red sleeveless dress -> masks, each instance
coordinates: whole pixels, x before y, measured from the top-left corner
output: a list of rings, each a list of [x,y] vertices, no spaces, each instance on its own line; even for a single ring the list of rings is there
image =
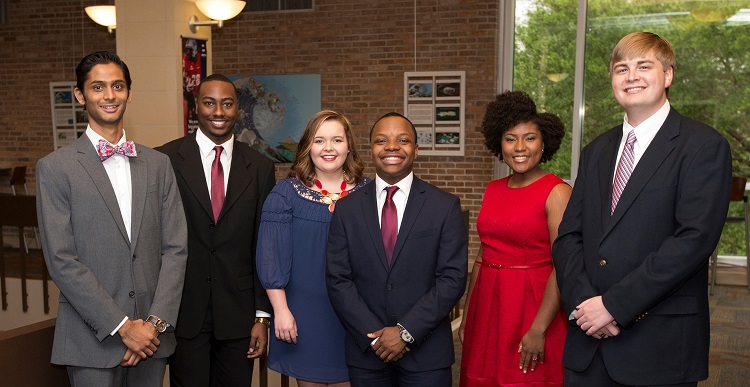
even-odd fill
[[[483,263],[471,295],[469,312],[467,318],[461,365],[460,385],[464,387],[485,386],[563,386],[562,354],[568,323],[561,309],[545,334],[545,362],[537,365],[534,372],[529,369],[525,375],[519,368],[520,356],[517,352],[522,337],[528,331],[541,303],[547,282],[552,271],[551,243],[549,235],[545,205],[551,191],[557,184],[567,184],[554,174],[548,174],[529,185],[521,188],[508,188],[508,177],[492,182],[487,186],[477,221],[477,228],[483,248],[482,257]]]

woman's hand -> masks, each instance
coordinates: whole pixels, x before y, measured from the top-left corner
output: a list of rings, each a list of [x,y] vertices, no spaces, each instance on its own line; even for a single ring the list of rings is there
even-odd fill
[[[520,368],[526,374],[530,364],[531,371],[534,371],[537,365],[544,363],[544,353],[545,339],[544,332],[537,331],[531,328],[523,337],[519,345],[518,352],[520,356],[519,370]]]
[[[293,315],[289,309],[274,312],[274,325],[276,338],[283,341],[296,344],[298,335],[296,321]]]
[[[460,340],[463,345],[464,342],[464,338],[466,317],[465,314],[462,318],[460,325],[458,329],[458,335]]]

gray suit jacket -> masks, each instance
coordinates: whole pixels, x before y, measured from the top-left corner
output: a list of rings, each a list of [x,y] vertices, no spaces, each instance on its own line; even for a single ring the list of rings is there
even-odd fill
[[[113,188],[95,149],[87,136],[83,135],[74,143],[61,148],[40,160],[37,165],[37,210],[45,260],[51,276],[61,291],[51,362],[56,364],[100,368],[118,366],[126,350],[118,334],[109,336],[126,315],[132,319],[144,319],[152,313],[175,325],[180,304],[187,254],[187,236],[185,216],[172,168],[166,156],[144,146],[137,145],[138,157],[130,159],[132,194],[131,236],[129,240]],[[159,336],[161,343],[154,357],[166,357],[175,350],[174,334],[166,333]]]

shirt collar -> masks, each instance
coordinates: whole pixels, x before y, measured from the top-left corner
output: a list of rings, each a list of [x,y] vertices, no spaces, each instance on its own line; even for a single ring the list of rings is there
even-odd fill
[[[628,123],[627,115],[624,116],[623,135],[625,138],[631,130],[635,131],[637,141],[641,142],[641,139],[652,139],[665,122],[670,110],[670,105],[668,99],[661,108],[655,113],[636,127],[634,127]]]
[[[200,153],[203,158],[209,157],[210,152],[218,145],[212,141],[199,129],[196,132],[196,141],[199,147]],[[227,141],[219,145],[223,147],[223,153],[227,155],[227,157],[231,158],[233,152],[234,138],[234,134]]]
[[[411,186],[412,186],[414,175],[411,171],[408,175],[394,185],[399,187],[399,191],[403,191],[407,198],[408,198]],[[386,183],[380,176],[376,175],[375,181],[377,194],[379,195],[386,187],[391,186],[391,184]]]
[[[109,142],[92,129],[90,125],[88,125],[85,133],[95,148],[98,146],[99,140],[103,139],[104,140]],[[123,132],[122,136],[117,143],[110,145],[116,146],[121,144],[127,141],[126,136],[125,130],[123,128]]]

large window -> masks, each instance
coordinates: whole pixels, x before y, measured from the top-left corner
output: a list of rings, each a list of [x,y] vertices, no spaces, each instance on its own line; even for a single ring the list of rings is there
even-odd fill
[[[515,36],[513,74],[513,89],[529,92],[542,110],[558,114],[566,124],[567,134],[561,150],[545,168],[567,179],[575,179],[580,148],[601,133],[622,122],[624,112],[612,96],[608,68],[610,52],[620,38],[633,31],[649,31],[661,35],[673,44],[677,57],[677,63],[674,80],[669,92],[670,103],[682,114],[713,126],[727,138],[732,146],[734,175],[750,177],[750,48],[750,0],[735,1],[577,0],[515,0]],[[736,229],[727,227],[720,245],[720,254],[744,255],[744,231],[740,224]],[[579,18],[579,10],[584,10],[586,17]],[[733,207],[732,212],[741,211]]]

